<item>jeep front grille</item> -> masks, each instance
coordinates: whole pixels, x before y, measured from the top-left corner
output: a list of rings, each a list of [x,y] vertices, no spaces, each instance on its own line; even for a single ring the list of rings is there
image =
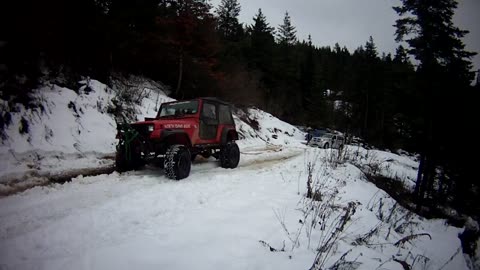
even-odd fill
[[[142,125],[132,125],[132,128],[136,130],[141,136],[145,138],[149,138],[151,133],[148,130],[149,125],[144,124]]]

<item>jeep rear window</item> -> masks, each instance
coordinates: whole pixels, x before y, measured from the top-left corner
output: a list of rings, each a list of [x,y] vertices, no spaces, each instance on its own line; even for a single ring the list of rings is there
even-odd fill
[[[191,101],[176,102],[174,103],[162,104],[158,117],[178,116],[196,114],[198,110],[198,100],[193,100]]]

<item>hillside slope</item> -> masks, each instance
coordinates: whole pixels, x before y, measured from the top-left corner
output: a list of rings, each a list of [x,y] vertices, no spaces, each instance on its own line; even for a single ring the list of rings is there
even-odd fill
[[[121,173],[113,172],[87,177],[80,175],[67,183],[33,187],[23,192],[0,198],[0,268],[15,269],[219,269],[309,269],[313,265],[315,269],[467,269],[477,269],[471,259],[463,255],[459,235],[464,229],[448,225],[445,220],[427,220],[402,207],[384,191],[367,181],[363,169],[371,169],[376,174],[396,179],[411,189],[418,163],[415,157],[347,145],[344,151],[312,148],[303,144],[304,134],[296,128],[259,109],[236,110],[234,118],[240,134],[241,161],[238,168],[231,170],[221,168],[214,158],[195,160],[190,177],[181,181],[173,181],[166,178],[162,170],[150,165],[140,171]],[[112,110],[113,100],[122,94],[122,89],[112,89],[97,81],[89,80],[77,91],[55,86],[39,89],[33,92],[36,108],[25,108],[19,105],[11,113],[11,122],[2,134],[5,138],[0,148],[2,189],[6,194],[14,189],[48,183],[52,174],[79,169],[79,175],[83,169],[112,166],[116,128]],[[155,115],[160,103],[171,100],[159,85],[142,80],[134,87],[141,93],[130,109],[136,119]],[[28,122],[28,132],[20,133],[25,128],[21,121]],[[308,183],[313,195],[308,198]]]
[[[79,83],[83,85],[77,90],[51,85],[34,90],[31,95],[32,102],[29,107],[0,100],[0,106],[5,113],[2,114],[2,123],[4,118],[9,118],[1,131],[0,158],[0,195],[35,185],[48,183],[51,178],[60,178],[64,175],[87,173],[98,169],[112,167],[116,143],[116,130],[115,111],[118,106],[131,114],[127,121],[133,121],[155,116],[162,103],[174,100],[165,94],[164,88],[158,83],[143,78],[133,77],[127,82],[128,88],[118,82],[113,88],[95,80],[86,80]],[[298,143],[304,136],[298,129],[258,109],[235,110],[234,119],[242,140],[241,145],[257,145]],[[251,125],[251,121],[259,121],[263,124],[255,130]],[[128,99],[128,104],[119,100]]]

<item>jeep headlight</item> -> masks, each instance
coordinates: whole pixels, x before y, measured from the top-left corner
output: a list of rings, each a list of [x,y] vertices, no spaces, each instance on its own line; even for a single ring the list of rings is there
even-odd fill
[[[154,126],[153,125],[149,125],[148,128],[148,132],[153,132],[154,130]]]

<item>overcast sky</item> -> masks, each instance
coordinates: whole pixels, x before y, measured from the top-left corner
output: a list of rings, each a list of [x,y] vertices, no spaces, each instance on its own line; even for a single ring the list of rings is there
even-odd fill
[[[297,37],[301,40],[306,39],[311,34],[313,43],[319,46],[333,46],[337,41],[342,47],[346,46],[351,52],[368,40],[369,36],[373,37],[379,51],[393,53],[398,45],[394,39],[395,28],[392,26],[398,17],[391,7],[399,4],[399,0],[239,0],[242,10],[240,16],[240,22],[251,25],[254,17],[260,7],[271,26],[276,27],[283,22],[284,15],[287,10],[292,18],[292,23],[297,29]],[[468,50],[480,53],[480,0],[461,0],[454,19],[457,26],[470,32],[464,40]],[[480,57],[478,54],[473,60],[476,69],[480,69]],[[216,8],[221,0],[211,0],[212,5]]]

